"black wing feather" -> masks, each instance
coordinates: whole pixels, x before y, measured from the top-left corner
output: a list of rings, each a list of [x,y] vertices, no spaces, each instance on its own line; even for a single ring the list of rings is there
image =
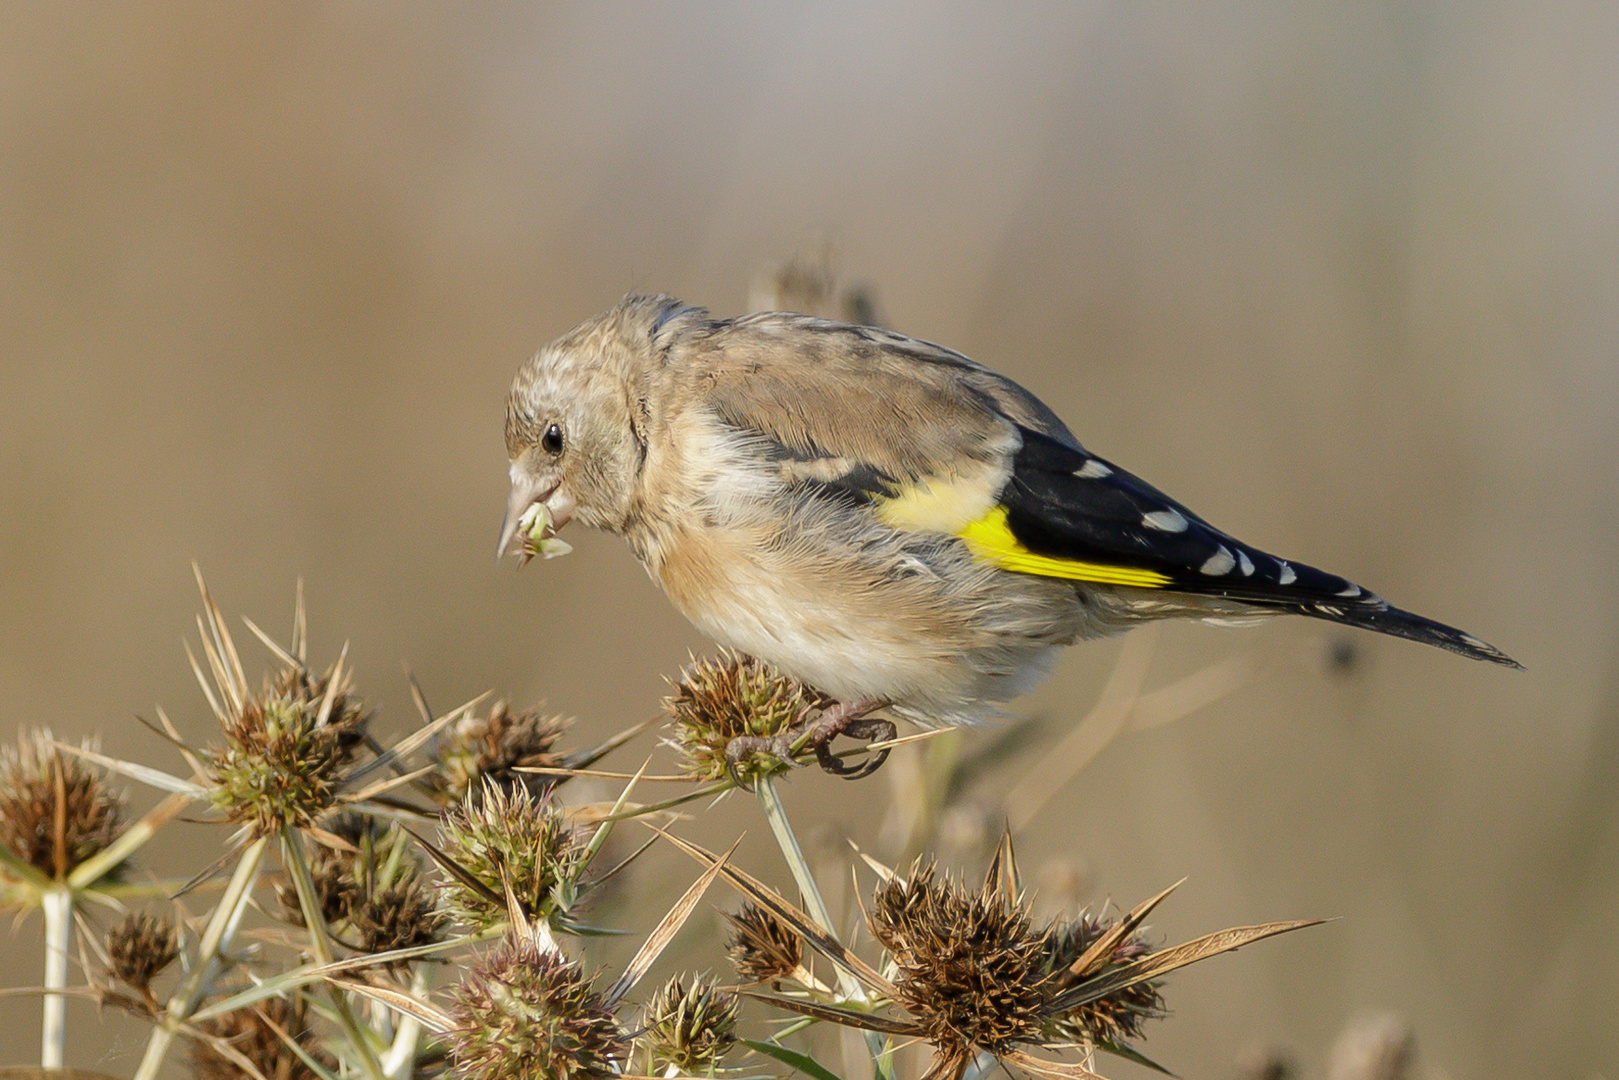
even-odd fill
[[[1236,540],[1140,479],[1091,454],[1029,430],[1022,430],[1023,444],[1014,461],[1012,476],[1000,497],[1014,538],[1032,552],[1050,557],[1147,569],[1169,576],[1174,591],[1229,599],[1264,608],[1280,609],[1436,645],[1472,658],[1519,666],[1499,650],[1462,631],[1397,608],[1346,579],[1301,563],[1283,560]]]

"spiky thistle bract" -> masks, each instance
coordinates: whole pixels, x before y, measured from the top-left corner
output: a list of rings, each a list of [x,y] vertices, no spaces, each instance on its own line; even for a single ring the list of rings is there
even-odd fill
[[[229,821],[247,825],[255,835],[273,834],[288,826],[306,828],[333,806],[335,793],[343,773],[364,733],[371,714],[348,687],[346,674],[336,665],[318,677],[305,669],[288,666],[267,679],[259,693],[241,702],[222,723],[224,742],[209,753],[208,765],[215,785],[208,797]]]

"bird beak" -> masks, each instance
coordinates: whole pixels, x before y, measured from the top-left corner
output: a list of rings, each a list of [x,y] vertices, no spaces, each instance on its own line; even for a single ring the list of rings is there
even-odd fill
[[[549,499],[561,485],[553,481],[547,486],[514,465],[512,472],[512,484],[497,548],[497,561],[506,555],[517,535],[520,521],[529,508],[536,503]]]

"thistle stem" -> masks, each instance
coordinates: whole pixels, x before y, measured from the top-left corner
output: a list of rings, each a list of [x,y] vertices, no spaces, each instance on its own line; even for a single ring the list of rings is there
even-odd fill
[[[400,1020],[388,1053],[382,1060],[381,1065],[388,1080],[410,1080],[414,1073],[415,1060],[422,1025],[419,1019],[411,1015],[406,1015]],[[418,964],[412,974],[411,993],[420,998],[426,998],[430,985],[430,969],[428,965]]]
[[[68,888],[53,888],[43,893],[42,902],[45,925],[45,959],[44,986],[47,992],[43,999],[41,1066],[47,1069],[63,1067],[66,1035],[65,1028],[65,996],[47,991],[65,989],[67,981],[68,959],[72,933],[73,894]]]
[[[205,929],[192,970],[176,990],[166,1006],[160,1024],[153,1029],[143,1058],[132,1080],[155,1080],[164,1058],[178,1028],[195,1010],[198,1003],[208,991],[222,968],[219,956],[234,935],[257,875],[269,838],[260,836],[245,848],[232,876]]]
[[[284,826],[281,835],[284,864],[294,883],[304,921],[309,933],[311,952],[317,964],[330,964],[333,959],[327,928],[311,874],[303,854],[301,836],[292,826]],[[346,995],[338,987],[327,984],[328,995],[346,1037],[353,1047],[367,1080],[388,1080],[365,1031],[355,1018]]]
[[[774,777],[764,776],[755,783],[754,789],[773,833],[804,899],[806,911],[827,934],[836,939],[837,935],[831,916],[785,812],[774,784]],[[879,1033],[864,1031],[863,1036],[872,1057],[877,1080],[893,1080],[892,1050]],[[834,964],[840,993],[844,999],[865,1004],[869,1000],[861,984],[847,971]]]

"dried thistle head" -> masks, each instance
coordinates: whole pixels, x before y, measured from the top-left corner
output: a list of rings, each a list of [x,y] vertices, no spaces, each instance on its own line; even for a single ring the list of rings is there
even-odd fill
[[[1096,1000],[1062,1011],[1054,1011],[1050,1018],[1050,1035],[1059,1039],[1093,1045],[1104,1042],[1118,1044],[1141,1036],[1143,1022],[1166,1015],[1159,982],[1150,980],[1132,984]],[[1103,920],[1083,913],[1075,919],[1056,922],[1046,931],[1047,971],[1057,979],[1115,924],[1110,920]],[[1140,933],[1125,935],[1112,949],[1112,954],[1090,972],[1093,977],[1101,975],[1149,954],[1153,950]]]
[[[562,809],[546,795],[534,796],[524,786],[504,790],[485,780],[481,797],[465,801],[441,818],[440,835],[445,853],[498,897],[504,897],[507,882],[530,917],[542,916],[571,905],[571,890],[583,866],[584,846]],[[506,920],[507,908],[451,880],[445,887],[446,904],[458,919],[482,930]]]
[[[803,943],[801,937],[772,912],[749,901],[735,914],[725,913],[733,928],[727,944],[729,960],[739,977],[749,985],[775,981],[790,977],[802,967]]]
[[[75,868],[110,845],[119,834],[124,797],[107,786],[104,772],[55,746],[51,730],[43,728],[19,733],[17,746],[0,748],[0,844],[51,879],[64,880]],[[93,741],[87,740],[84,745],[93,749]]]
[[[349,923],[357,939],[356,943],[364,953],[378,953],[433,944],[441,940],[449,917],[439,906],[436,891],[417,872],[409,872],[383,886],[370,890],[349,914]],[[403,961],[392,965],[396,969],[405,965]]]
[[[484,718],[471,713],[453,725],[441,744],[436,763],[438,767],[429,782],[440,805],[452,805],[481,790],[480,781],[486,779],[505,789],[521,784],[536,796],[554,785],[554,777],[513,771],[518,767],[558,767],[562,758],[553,749],[570,722],[561,717],[544,715],[534,708],[513,714],[504,700],[495,704]]]
[[[735,1046],[739,999],[734,993],[720,989],[711,980],[699,979],[688,989],[677,975],[670,979],[647,1006],[645,1040],[651,1054],[655,1074],[671,1068],[680,1074],[691,1076],[713,1075],[725,1055]]]
[[[363,738],[371,713],[349,690],[347,676],[335,667],[318,678],[301,666],[285,665],[256,696],[245,699],[223,719],[224,745],[210,749],[209,770],[215,785],[209,797],[231,822],[248,824],[256,835],[275,833],[285,826],[306,827],[332,806],[341,775]]]
[[[309,852],[308,863],[315,894],[321,906],[322,917],[328,925],[345,921],[362,896],[363,886],[353,853],[317,842]],[[360,850],[363,857],[382,830],[370,816],[350,811],[335,816],[326,826],[327,831]],[[304,927],[303,911],[296,890],[289,880],[276,887],[284,919],[295,926]]]
[[[899,1002],[914,1018],[943,1063],[969,1062],[978,1047],[999,1054],[1041,1041],[1056,985],[1047,978],[1045,934],[1032,928],[1028,914],[999,888],[970,892],[958,882],[940,876],[933,865],[917,863],[906,878],[897,876],[878,887],[869,919],[872,934],[886,947],[895,965]]]
[[[688,667],[664,704],[671,717],[671,742],[682,755],[684,771],[695,780],[715,780],[727,774],[729,766],[726,753],[733,739],[744,736],[771,738],[796,725],[808,711],[832,705],[831,699],[750,656],[724,650],[718,658],[700,660]],[[788,766],[772,754],[755,754],[736,764],[736,773],[746,781],[785,770]]]
[[[255,1065],[266,1080],[318,1080],[318,1076],[276,1033],[275,1026],[282,1028],[313,1058],[329,1068],[336,1064],[319,1046],[302,998],[270,997],[250,1007],[228,1013],[199,1025],[205,1033],[223,1039]],[[190,1052],[194,1080],[252,1080],[251,1075],[205,1040],[194,1040]]]
[[[449,917],[440,910],[436,891],[428,882],[407,835],[395,826],[385,826],[368,815],[348,810],[331,819],[326,830],[356,850],[352,851],[316,843],[308,860],[311,877],[324,919],[330,926],[347,925],[353,943],[360,952],[375,953],[439,942]],[[302,909],[295,889],[288,883],[277,888],[284,918],[296,926],[304,926]]]
[[[159,919],[144,913],[130,912],[108,930],[106,942],[111,974],[149,999],[151,981],[177,958],[179,950],[176,928],[172,921]]]
[[[606,1004],[576,963],[525,938],[508,938],[498,949],[480,961],[453,992],[449,1012],[456,1025],[448,1034],[450,1063],[466,1080],[529,1080],[537,1076],[553,1080],[608,1076],[627,1055],[630,1043]]]

